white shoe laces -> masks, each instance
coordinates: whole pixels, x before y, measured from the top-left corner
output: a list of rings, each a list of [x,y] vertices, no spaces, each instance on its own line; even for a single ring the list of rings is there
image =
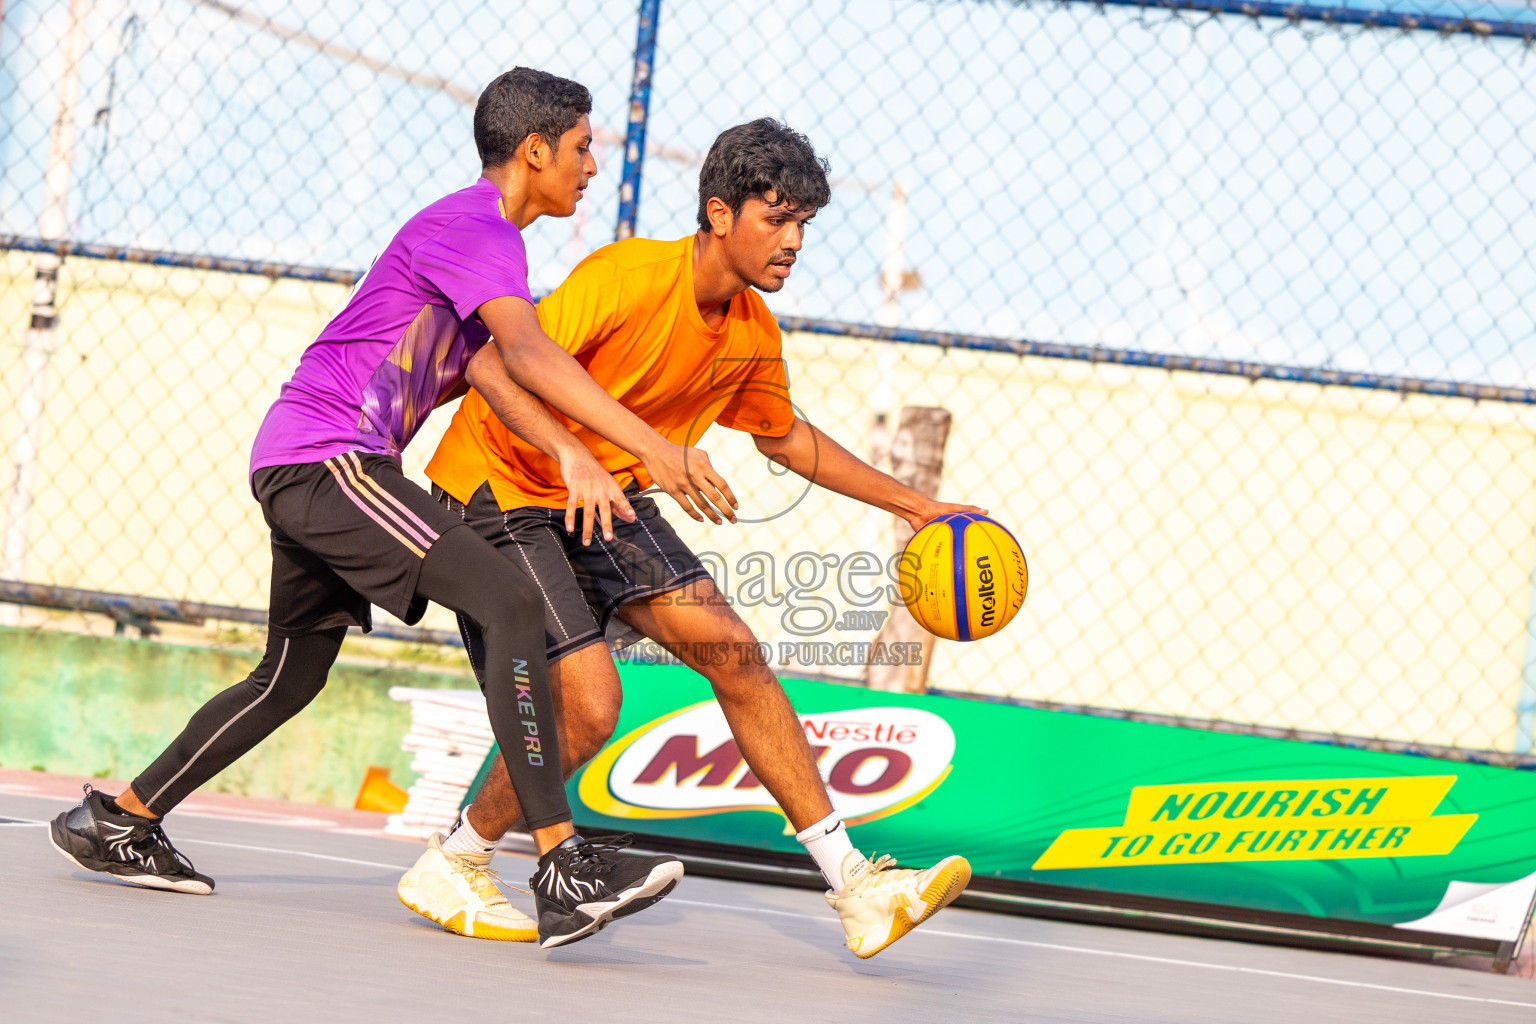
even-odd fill
[[[488,866],[478,866],[462,858],[449,855],[446,858],[454,872],[464,877],[472,891],[476,893],[487,908],[497,908],[509,906],[509,902],[498,886],[503,885],[527,895],[533,895],[526,890],[506,882],[496,871]]]
[[[847,896],[865,897],[889,894],[896,891],[910,889],[917,872],[910,869],[899,869],[895,867],[895,858],[890,855],[879,855],[870,862],[870,867],[847,887],[842,895]]]

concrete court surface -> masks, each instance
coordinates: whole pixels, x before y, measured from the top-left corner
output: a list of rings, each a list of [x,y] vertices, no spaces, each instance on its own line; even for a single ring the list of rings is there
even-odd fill
[[[470,1019],[682,1022],[816,1020],[836,1024],[965,1021],[1349,1024],[1441,1022],[1536,1022],[1536,982],[1375,957],[1313,952],[949,909],[871,961],[861,961],[844,951],[836,919],[814,893],[689,876],[664,903],[582,942],[560,949],[466,939],[443,932],[398,904],[393,887],[420,847],[347,826],[346,812],[315,811],[341,821],[238,810],[238,800],[196,796],[167,822],[173,841],[219,884],[213,897],[144,891],[71,866],[50,847],[41,824],[69,803],[57,790],[10,784],[0,790],[0,1021],[10,1024],[63,1021],[380,1022]],[[496,866],[510,882],[524,885],[532,861],[502,852]]]

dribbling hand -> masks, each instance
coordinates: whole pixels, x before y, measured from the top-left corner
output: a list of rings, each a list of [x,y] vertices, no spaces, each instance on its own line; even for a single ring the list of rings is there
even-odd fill
[[[973,505],[936,502],[929,502],[923,509],[904,517],[915,533],[920,530],[931,521],[943,515],[958,513],[970,513],[984,515],[989,515],[988,510]]]

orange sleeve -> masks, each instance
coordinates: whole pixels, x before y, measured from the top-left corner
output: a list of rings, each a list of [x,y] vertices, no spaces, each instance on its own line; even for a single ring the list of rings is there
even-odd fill
[[[788,433],[796,417],[790,398],[786,367],[782,352],[782,338],[776,323],[771,320],[760,327],[760,341],[754,354],[745,367],[733,397],[724,404],[715,421],[723,426],[760,436],[781,437]]]
[[[574,356],[594,349],[622,326],[624,276],[612,261],[598,254],[582,261],[553,292],[538,303],[537,310],[541,326],[548,336]]]

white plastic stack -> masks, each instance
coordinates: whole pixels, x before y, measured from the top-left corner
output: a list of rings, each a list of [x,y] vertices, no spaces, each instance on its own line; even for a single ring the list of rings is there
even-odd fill
[[[389,691],[390,699],[410,704],[412,725],[402,742],[402,748],[416,755],[409,768],[420,776],[408,791],[408,803],[401,813],[389,816],[385,830],[393,834],[426,837],[437,831],[447,831],[457,817],[457,811],[494,741],[482,694],[477,690],[435,690],[394,686]]]

